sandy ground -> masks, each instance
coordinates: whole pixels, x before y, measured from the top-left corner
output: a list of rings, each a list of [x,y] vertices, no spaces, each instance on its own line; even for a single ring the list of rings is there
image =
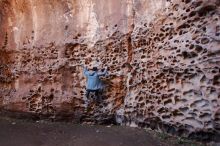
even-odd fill
[[[172,145],[170,141],[175,142],[174,141],[167,137],[163,135],[159,136],[151,132],[141,129],[117,126],[100,126],[82,125],[69,123],[57,122],[51,123],[53,122],[37,121],[35,122],[31,121],[15,120],[3,118],[0,118],[0,146],[163,146],[180,145],[195,146],[201,144],[191,143],[185,143],[180,144],[176,143],[176,142]]]

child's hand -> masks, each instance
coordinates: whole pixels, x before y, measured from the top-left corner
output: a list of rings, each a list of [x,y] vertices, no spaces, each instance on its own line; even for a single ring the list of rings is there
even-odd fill
[[[85,62],[86,61],[82,60],[81,59],[80,64],[82,67],[85,67]]]

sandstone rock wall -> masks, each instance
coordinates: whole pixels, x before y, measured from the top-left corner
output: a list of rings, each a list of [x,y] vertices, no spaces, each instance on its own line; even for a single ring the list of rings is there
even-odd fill
[[[39,115],[46,115],[51,119],[64,118],[80,122],[110,123],[115,122],[124,125],[148,127],[187,137],[207,139],[219,132],[220,126],[220,63],[220,2],[216,0],[203,0],[199,1],[191,0],[134,0],[107,0],[103,1],[93,0],[64,0],[60,1],[42,0],[1,0],[0,5],[0,46],[0,95],[0,105],[2,109],[15,111],[35,113]],[[99,105],[85,98],[85,78],[82,74],[81,62],[91,67],[94,62],[99,63],[100,68],[107,65],[109,69],[109,75],[102,80],[106,87],[102,95],[103,102]]]

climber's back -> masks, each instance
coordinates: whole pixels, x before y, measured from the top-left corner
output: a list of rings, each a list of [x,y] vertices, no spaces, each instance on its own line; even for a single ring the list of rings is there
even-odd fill
[[[98,67],[93,67],[92,71],[91,72],[86,69],[88,68],[84,67],[84,74],[87,78],[87,82],[86,89],[91,90],[98,90],[103,87],[99,86],[101,85],[101,81],[99,77],[101,76],[105,76],[107,72],[107,68],[103,71],[105,72],[99,72],[97,68]]]

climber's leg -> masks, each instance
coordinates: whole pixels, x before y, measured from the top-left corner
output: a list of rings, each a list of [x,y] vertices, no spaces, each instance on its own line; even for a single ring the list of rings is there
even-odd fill
[[[98,102],[100,102],[99,90],[95,90],[95,95],[97,103]]]
[[[89,99],[89,95],[91,91],[87,89],[86,92],[86,98]]]

